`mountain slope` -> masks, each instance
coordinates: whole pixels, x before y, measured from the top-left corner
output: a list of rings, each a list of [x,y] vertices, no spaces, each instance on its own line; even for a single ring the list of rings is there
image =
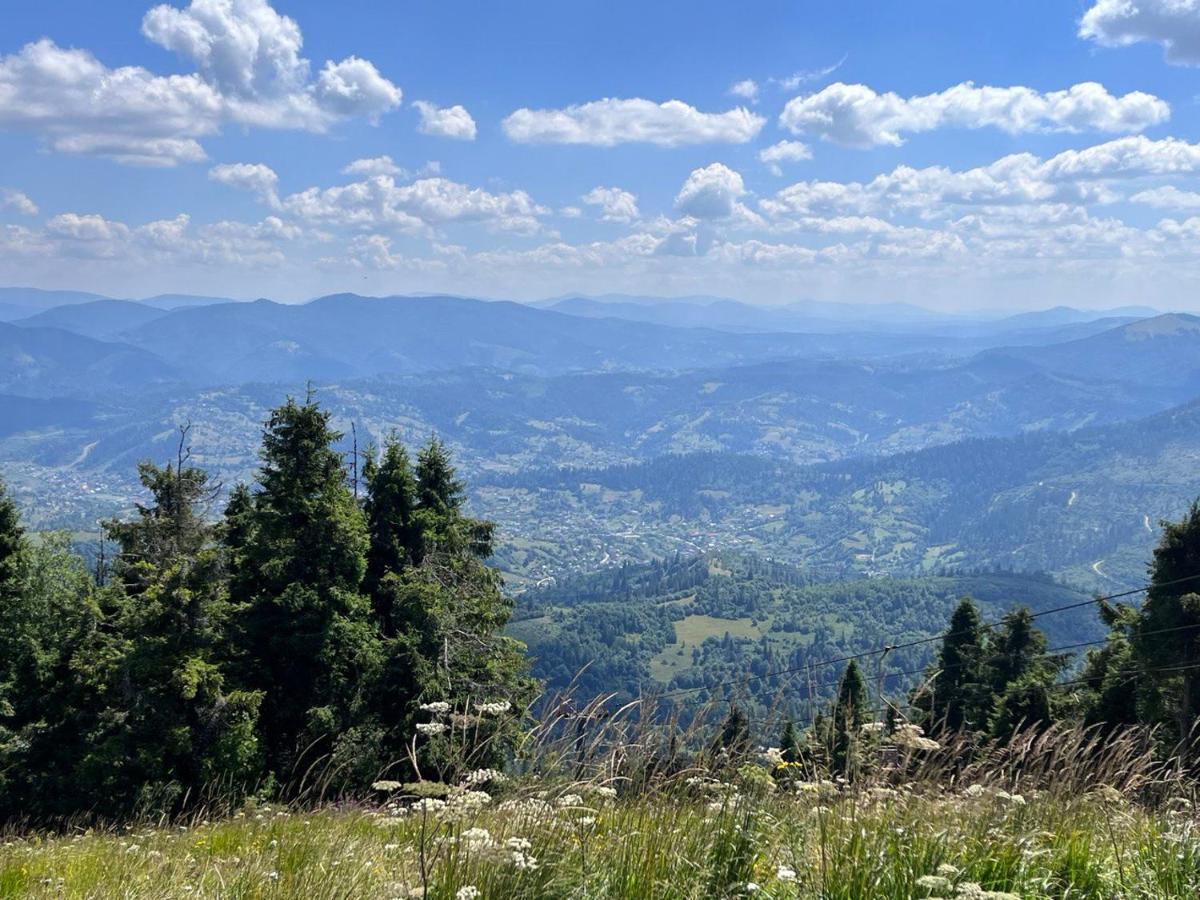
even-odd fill
[[[31,397],[44,397],[57,395],[92,396],[111,390],[143,389],[151,385],[176,380],[173,368],[152,354],[125,344],[102,342],[56,328],[22,327],[0,322],[0,391]]]
[[[166,312],[134,301],[106,299],[55,307],[25,319],[21,319],[13,323],[25,327],[53,327],[101,340],[110,340],[125,331],[147,323],[163,316]]]
[[[975,439],[877,459],[854,459],[804,468],[775,459],[718,453],[669,456],[631,466],[527,473],[476,485],[480,510],[507,523],[511,546],[502,552],[505,566],[535,579],[571,567],[667,554],[678,548],[744,547],[797,563],[825,578],[862,573],[908,574],[967,567],[1054,571],[1099,588],[1139,584],[1162,518],[1178,518],[1200,491],[1200,400],[1151,418],[1071,433],[1040,433],[1008,438]]]
[[[1122,381],[1161,387],[1182,387],[1194,393],[1200,393],[1200,316],[1185,314],[1166,314],[1123,325],[1086,338],[1045,347],[1004,348],[988,352],[990,356],[1017,359],[1035,364],[1044,370],[1078,378]]]
[[[482,366],[532,374],[553,374],[576,371],[673,370],[794,356],[891,355],[897,352],[894,338],[884,335],[732,334],[702,329],[678,328],[612,319],[589,320],[515,303],[446,297],[366,298],[342,293],[296,306],[263,301],[182,309],[125,333],[122,338],[157,354],[199,377],[222,382],[348,377],[447,370],[467,366]],[[933,349],[945,342],[916,340],[904,349]]]

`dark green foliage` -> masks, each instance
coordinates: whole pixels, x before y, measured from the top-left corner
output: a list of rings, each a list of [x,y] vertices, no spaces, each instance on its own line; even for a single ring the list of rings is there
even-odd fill
[[[197,802],[235,802],[252,790],[276,790],[286,796],[314,762],[325,766],[324,784],[335,790],[361,791],[386,767],[401,775],[420,702],[445,699],[472,722],[473,742],[462,761],[430,741],[420,751],[433,770],[451,774],[454,764],[502,766],[522,711],[534,695],[521,644],[500,634],[512,610],[487,562],[492,526],[465,515],[463,490],[444,447],[435,441],[422,451],[416,477],[409,472],[405,450],[394,441],[367,468],[367,495],[362,508],[351,494],[329,417],[311,399],[302,405],[290,400],[273,412],[265,428],[258,485],[233,488],[222,521],[208,514],[218,490],[205,472],[187,464],[184,428],[177,461],[164,467],[143,462],[138,472],[149,497],[130,520],[105,523],[118,550],[111,583],[98,589],[64,537],[45,536],[33,546],[24,541],[12,503],[0,493],[0,818],[169,812]]]
[[[942,731],[974,730],[984,726],[987,710],[984,680],[984,634],[978,609],[971,599],[965,597],[954,610],[939,652],[936,665],[938,672],[929,694],[929,719],[932,729]]]
[[[780,737],[780,748],[783,761],[787,763],[795,763],[800,761],[802,754],[802,747],[799,735],[793,721],[789,719],[785,724]]]
[[[745,754],[749,748],[751,737],[749,719],[743,710],[737,704],[731,704],[729,712],[723,724],[713,748],[716,752],[723,752],[731,758],[736,760]]]
[[[850,776],[855,769],[857,750],[860,743],[860,731],[867,715],[867,695],[866,686],[856,661],[851,660],[847,665],[839,684],[837,697],[829,724],[831,731],[829,743],[832,770],[839,775]]]
[[[349,490],[342,460],[333,445],[341,436],[329,426],[329,416],[311,400],[301,405],[290,399],[272,413],[264,431],[258,490],[253,494],[251,510],[245,515],[247,529],[232,580],[234,601],[244,609],[239,618],[239,650],[244,663],[242,677],[247,686],[272,698],[263,708],[262,735],[272,760],[294,761],[302,747],[348,728],[359,709],[364,681],[377,677],[382,660],[369,602],[359,591],[364,576],[368,539],[365,521]]]

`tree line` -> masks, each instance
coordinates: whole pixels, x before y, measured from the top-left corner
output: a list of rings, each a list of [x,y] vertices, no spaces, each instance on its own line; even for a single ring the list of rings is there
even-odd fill
[[[1048,650],[1046,636],[1035,624],[1036,615],[1025,606],[1011,611],[995,626],[984,623],[975,602],[965,597],[954,609],[933,662],[903,703],[871,697],[869,681],[855,659],[846,664],[831,706],[815,718],[805,740],[793,722],[786,722],[780,737],[785,761],[807,760],[847,777],[855,771],[870,735],[894,730],[901,721],[918,724],[931,738],[966,737],[969,741],[1008,740],[1020,729],[1044,729],[1057,722],[1075,721],[1107,731],[1133,725],[1151,726],[1160,752],[1193,763],[1200,715],[1200,499],[1179,522],[1166,522],[1150,563],[1148,584],[1141,604],[1097,600],[1098,615],[1109,631],[1103,645],[1087,652],[1078,671],[1064,678],[1074,654]],[[733,710],[724,731],[748,734],[743,712]]]
[[[13,500],[0,490],[0,819],[46,819],[84,813],[99,817],[177,809],[219,793],[226,802],[254,793],[277,796],[300,790],[318,771],[326,788],[359,787],[378,777],[405,778],[419,761],[409,741],[422,703],[447,702],[464,718],[486,703],[525,708],[534,691],[522,645],[500,634],[512,611],[496,572],[484,563],[492,552],[493,525],[466,515],[464,490],[445,447],[434,438],[412,458],[396,438],[367,453],[360,480],[350,476],[328,415],[310,395],[303,403],[290,399],[272,411],[264,427],[256,483],[235,485],[219,515],[220,486],[190,460],[183,428],[177,458],[164,466],[143,462],[138,472],[148,498],[129,520],[103,523],[116,553],[93,574],[72,551],[66,535],[24,535]],[[517,724],[511,717],[475,716],[476,763],[497,762]]]

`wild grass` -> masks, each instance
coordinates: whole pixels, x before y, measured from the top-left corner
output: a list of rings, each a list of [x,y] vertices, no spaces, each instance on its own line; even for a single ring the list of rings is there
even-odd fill
[[[137,898],[489,898],[905,898],[1180,898],[1200,896],[1200,810],[1192,781],[1175,766],[1154,761],[1148,734],[1132,731],[1107,736],[1075,728],[1023,733],[1005,746],[974,748],[968,763],[961,747],[922,749],[881,744],[863,747],[860,770],[848,783],[772,763],[715,757],[684,769],[636,742],[603,741],[612,718],[592,731],[548,727],[521,774],[502,779],[487,771],[461,780],[458,787],[380,785],[376,801],[309,808],[249,807],[227,818],[48,834],[12,833],[0,840],[0,897]]]

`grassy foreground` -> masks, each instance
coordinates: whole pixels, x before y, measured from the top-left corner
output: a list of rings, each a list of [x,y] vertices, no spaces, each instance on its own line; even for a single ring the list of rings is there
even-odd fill
[[[1134,804],[1114,788],[1039,790],[1019,795],[979,781],[952,789],[933,786],[840,788],[830,782],[800,782],[772,787],[770,778],[745,768],[725,782],[696,776],[679,780],[669,789],[625,799],[606,786],[529,782],[455,791],[444,800],[302,812],[273,808],[245,811],[223,821],[41,838],[9,836],[0,845],[0,897],[139,898],[447,898],[706,898],[747,896],[779,898],[1054,897],[1184,898],[1200,896],[1200,834],[1194,800],[1172,796],[1152,809]]]

